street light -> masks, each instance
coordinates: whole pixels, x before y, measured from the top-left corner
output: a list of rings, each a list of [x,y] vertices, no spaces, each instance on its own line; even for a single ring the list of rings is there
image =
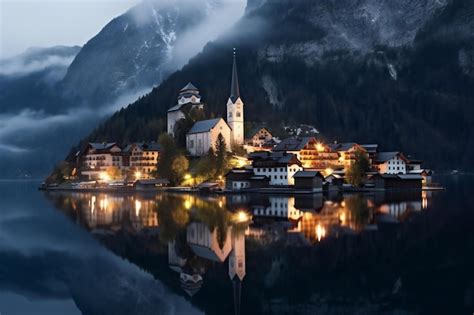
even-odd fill
[[[137,178],[137,180],[141,178],[142,174],[141,172],[137,171],[136,173],[135,171],[135,175],[134,173],[136,180]]]

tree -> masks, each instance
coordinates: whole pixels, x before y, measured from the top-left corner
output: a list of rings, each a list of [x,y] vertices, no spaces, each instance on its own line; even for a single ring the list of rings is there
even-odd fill
[[[162,133],[159,138],[159,142],[161,147],[160,156],[159,160],[157,164],[157,173],[158,177],[165,178],[172,180],[172,167],[173,161],[176,156],[178,152],[176,145],[172,137],[166,133]]]
[[[214,178],[216,175],[216,157],[214,151],[211,147],[206,155],[202,157],[201,158],[198,162],[196,166],[196,175],[200,177],[205,181]]]
[[[346,178],[348,182],[352,185],[356,187],[360,187],[364,184],[365,173],[370,169],[370,164],[367,155],[364,151],[360,149],[356,149],[355,154],[355,160],[353,164],[346,170]]]
[[[227,162],[227,148],[225,140],[221,133],[220,132],[215,143],[216,153],[216,171],[217,175],[222,175],[225,169]]]
[[[169,178],[172,183],[173,184],[177,184],[181,183],[189,167],[189,162],[185,156],[181,154],[178,154],[174,159],[171,166],[171,175]]]

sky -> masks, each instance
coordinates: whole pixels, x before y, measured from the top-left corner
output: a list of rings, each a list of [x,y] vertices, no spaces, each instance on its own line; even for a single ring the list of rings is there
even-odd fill
[[[95,35],[113,18],[120,15],[140,1],[138,0],[47,0],[0,0],[0,58],[10,57],[20,53],[31,47],[48,47],[56,45],[82,45]]]

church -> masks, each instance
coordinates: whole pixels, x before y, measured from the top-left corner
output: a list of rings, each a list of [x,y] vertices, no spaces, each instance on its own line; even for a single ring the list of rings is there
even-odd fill
[[[221,118],[197,121],[186,135],[186,147],[191,156],[201,156],[206,154],[211,147],[215,150],[215,144],[220,133],[226,142],[227,150],[231,151],[232,145],[244,145],[244,105],[241,99],[240,94],[235,51],[234,48],[230,95],[226,105],[226,121]],[[201,101],[198,89],[192,84],[188,83],[180,92],[178,98],[178,104],[169,109],[167,117],[168,123],[168,133],[173,136],[176,123],[181,119],[185,118],[185,112],[194,108],[203,109],[204,105]]]

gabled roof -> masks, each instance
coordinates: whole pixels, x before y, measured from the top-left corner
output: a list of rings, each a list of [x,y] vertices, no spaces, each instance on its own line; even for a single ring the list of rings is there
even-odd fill
[[[378,149],[378,144],[362,144],[361,147],[364,148],[367,152],[372,153],[376,153]]]
[[[337,143],[329,145],[331,149],[332,149],[335,151],[344,152],[349,150],[353,147],[359,144],[355,143],[356,142],[349,142],[347,143]]]
[[[161,151],[161,147],[159,143],[155,142],[137,142],[129,145],[122,151],[125,152],[129,152],[136,146],[137,146],[143,151]]]
[[[279,143],[273,148],[273,151],[298,151],[302,149],[312,140],[316,141],[317,140],[313,137],[303,137],[299,138],[291,137],[292,138],[287,138],[283,140]]]
[[[89,143],[89,144],[93,149],[100,150],[106,150],[111,148],[118,143],[114,142],[110,143],[105,143],[105,142],[103,143]]]
[[[324,179],[324,177],[320,172],[316,171],[299,171],[295,173],[293,177],[296,178],[309,178],[320,177]]]
[[[262,167],[269,166],[278,166],[291,165],[296,164],[301,166],[301,162],[300,162],[295,154],[288,154],[285,152],[254,152],[249,155],[249,159],[253,161],[254,165],[259,166],[257,167],[264,166]]]
[[[188,82],[180,91],[180,92],[191,91],[200,91],[190,82]]]
[[[256,127],[252,129],[249,133],[247,138],[250,139],[256,135],[259,131],[263,129],[267,131],[267,132],[271,134],[271,133],[268,128],[261,126],[260,127]]]
[[[400,156],[406,162],[408,162],[407,158],[400,152],[394,151],[392,152],[379,152],[376,157],[375,161],[379,163],[383,163],[388,161],[392,159],[397,156]]]
[[[208,132],[217,125],[217,123],[223,118],[215,118],[217,119],[213,119],[198,121],[196,122],[188,133],[189,134],[200,133],[204,132]]]

